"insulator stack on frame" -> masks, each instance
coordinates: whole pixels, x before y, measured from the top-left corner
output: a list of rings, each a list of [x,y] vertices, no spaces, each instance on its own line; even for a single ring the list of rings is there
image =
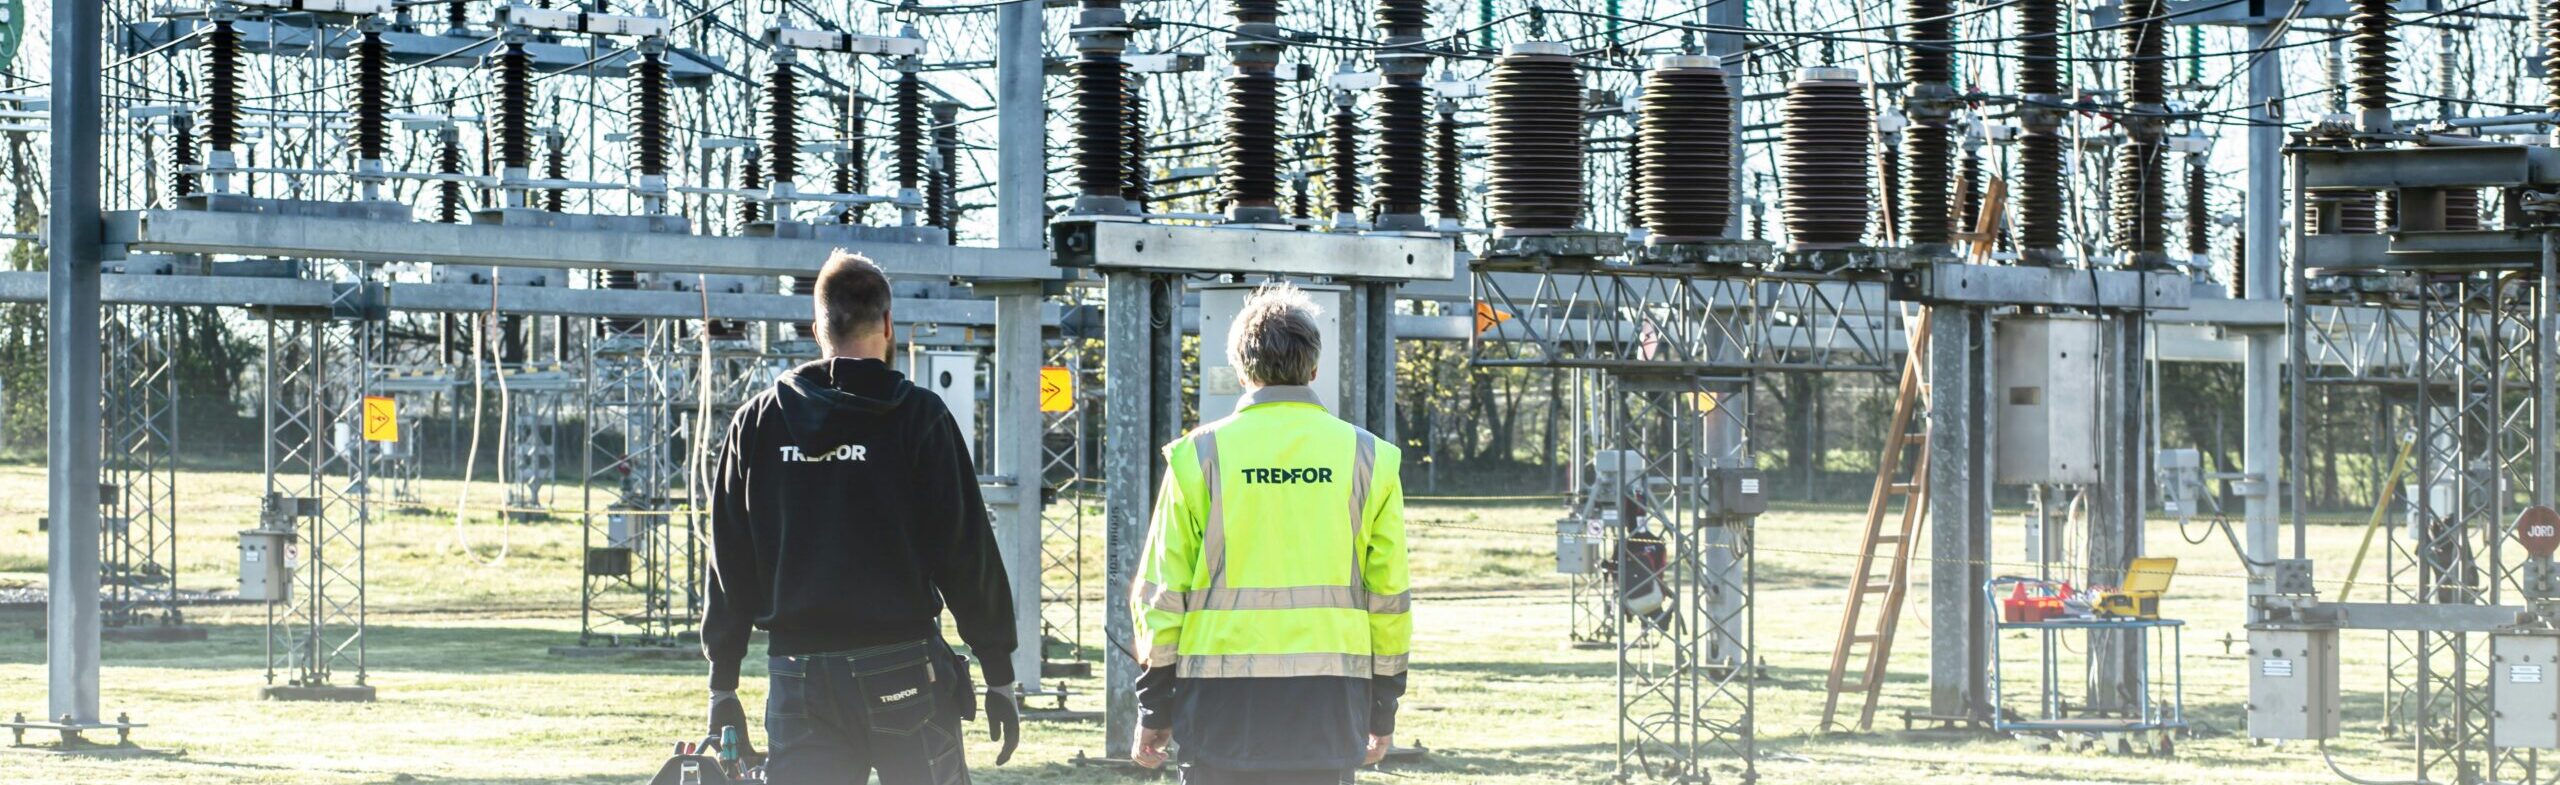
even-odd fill
[[[1857,245],[1863,241],[1873,207],[1870,197],[1870,144],[1873,137],[1873,116],[1866,102],[1867,87],[1852,70],[1817,66],[1803,70],[1790,88],[1783,107],[1781,169],[1785,179],[1784,219],[1795,250],[1817,250]]]
[[[1642,154],[1635,171],[1641,174],[1640,215],[1653,243],[1691,242],[1724,238],[1730,222],[1733,172],[1731,85],[1713,57],[1680,55],[1658,58],[1647,75],[1637,136]]]
[[[1126,97],[1130,92],[1128,70],[1120,55],[1126,49],[1129,33],[1120,0],[1085,0],[1071,34],[1079,56],[1070,68],[1073,91],[1072,129],[1074,133],[1073,180],[1078,193],[1074,208],[1078,213],[1123,214],[1136,211],[1125,197]]]
[[[1495,64],[1488,89],[1488,201],[1496,231],[1515,234],[1550,233],[1580,228],[1585,192],[1582,75],[1568,46],[1544,41],[1512,44]]]
[[[1425,167],[1430,121],[1429,95],[1422,82],[1433,56],[1420,50],[1429,21],[1428,0],[1380,0],[1375,18],[1387,49],[1376,55],[1384,81],[1376,88],[1373,225],[1380,230],[1411,231],[1427,228],[1423,214],[1428,176]]]
[[[1224,143],[1221,170],[1221,192],[1228,205],[1228,221],[1239,223],[1281,223],[1277,202],[1279,83],[1275,72],[1283,47],[1277,43],[1284,34],[1278,24],[1281,14],[1280,0],[1229,0],[1227,7],[1234,22],[1235,34],[1227,44],[1235,71],[1227,78],[1224,111]]]

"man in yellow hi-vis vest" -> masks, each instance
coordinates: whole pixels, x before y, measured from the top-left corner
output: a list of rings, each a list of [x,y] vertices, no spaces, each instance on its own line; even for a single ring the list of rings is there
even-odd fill
[[[1398,448],[1325,411],[1311,388],[1320,355],[1316,309],[1302,291],[1277,283],[1249,298],[1228,336],[1227,355],[1247,389],[1233,415],[1207,424],[1165,448],[1168,465],[1132,589],[1141,730],[1132,758],[1144,766],[1163,766],[1168,741],[1177,741],[1185,785],[1288,785],[1347,782],[1356,768],[1380,760],[1389,748],[1398,701],[1404,693],[1411,629]]]

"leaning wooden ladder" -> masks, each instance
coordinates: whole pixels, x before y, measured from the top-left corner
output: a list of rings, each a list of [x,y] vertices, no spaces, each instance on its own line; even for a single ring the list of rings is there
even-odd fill
[[[1930,389],[1924,374],[1930,331],[1929,310],[1921,308],[1902,314],[1906,338],[1905,361],[1866,517],[1863,544],[1848,586],[1848,594],[1826,684],[1827,692],[1821,728],[1834,728],[1843,694],[1858,693],[1860,704],[1856,730],[1870,730],[1881,693],[1896,629],[1907,591],[1909,568],[1927,504],[1928,454],[1925,411]],[[1872,617],[1864,612],[1870,595],[1882,596]],[[1864,663],[1853,678],[1849,666],[1862,648]],[[1898,516],[1895,529],[1885,529],[1888,518]],[[1883,575],[1877,575],[1878,560],[1888,563]]]

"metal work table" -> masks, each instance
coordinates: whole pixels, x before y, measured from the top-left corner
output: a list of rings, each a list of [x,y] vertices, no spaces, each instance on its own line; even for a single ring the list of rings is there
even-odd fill
[[[2183,619],[2063,618],[2037,622],[1995,622],[1991,643],[1988,680],[1993,730],[2004,732],[2044,732],[2068,734],[2131,734],[2161,732],[2155,747],[2165,755],[2174,748],[2167,732],[2187,727],[2183,707]],[[2069,717],[2060,688],[2061,657],[2040,656],[2038,707],[2033,717],[2013,718],[2003,704],[2002,642],[2009,631],[2033,631],[2039,635],[2044,652],[2061,651],[2058,635],[2068,632],[2122,632],[2138,638],[2133,648],[2151,655],[2129,687],[2138,707],[2130,717]],[[1984,592],[1994,608],[1998,606],[1998,593],[2016,580],[1996,579],[1985,583]],[[2154,697],[2164,682],[2169,693],[2165,702]]]

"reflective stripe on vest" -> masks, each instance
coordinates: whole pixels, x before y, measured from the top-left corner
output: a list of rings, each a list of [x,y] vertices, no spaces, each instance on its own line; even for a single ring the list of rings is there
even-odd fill
[[[1180,658],[1177,674],[1184,678],[1264,678],[1322,676],[1367,678],[1375,675],[1373,658],[1367,655],[1331,653],[1282,653],[1274,654],[1186,655]]]
[[[1223,497],[1216,445],[1215,431],[1203,430],[1194,443],[1208,500],[1208,509],[1203,532],[1202,553],[1207,565],[1211,587],[1223,587],[1225,583],[1225,569],[1226,559],[1224,542]]]

